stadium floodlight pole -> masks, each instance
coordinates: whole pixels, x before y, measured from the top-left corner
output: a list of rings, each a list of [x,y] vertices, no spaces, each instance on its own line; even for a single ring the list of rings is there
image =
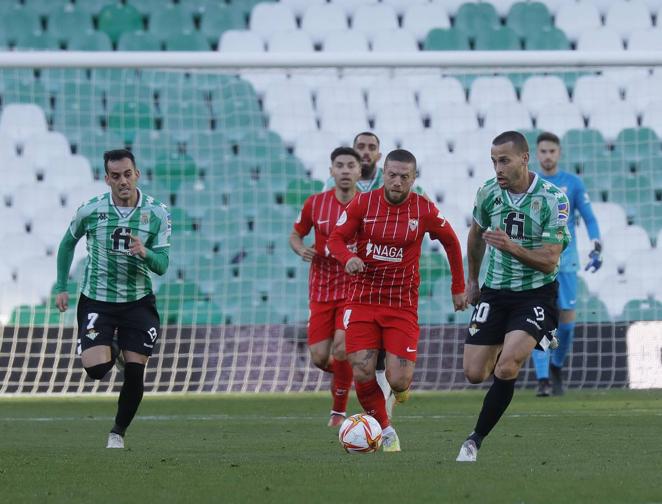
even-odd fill
[[[582,68],[591,67],[662,66],[662,51],[619,51],[597,52],[567,51],[423,51],[416,53],[377,53],[353,54],[326,52],[305,54],[299,53],[256,53],[186,52],[46,51],[32,52],[0,52],[0,67],[31,68],[68,68],[78,67],[113,68],[238,68],[269,68],[295,65],[306,68],[333,67],[401,67],[492,68],[525,67],[529,69],[568,67]]]

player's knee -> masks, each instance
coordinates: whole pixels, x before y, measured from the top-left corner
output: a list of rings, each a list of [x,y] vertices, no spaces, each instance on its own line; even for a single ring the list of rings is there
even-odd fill
[[[343,345],[338,344],[336,345],[334,344],[332,351],[333,357],[334,359],[339,361],[343,361],[347,359],[345,350]]]
[[[469,383],[474,384],[478,384],[483,382],[488,376],[484,369],[480,369],[468,367],[464,367],[464,373],[466,378]]]
[[[512,359],[500,359],[495,368],[494,375],[501,379],[508,380],[512,379],[517,378],[521,365],[521,364]]]
[[[412,377],[404,375],[397,376],[393,377],[394,376],[389,376],[387,371],[387,377],[390,387],[396,392],[403,392],[409,389],[410,385],[411,385]]]
[[[329,361],[328,355],[323,354],[322,352],[311,352],[311,359],[314,365],[320,369],[324,370],[328,369]]]
[[[85,367],[85,371],[89,377],[95,380],[99,380],[105,377],[108,372],[113,366],[113,361],[108,362],[89,367]]]

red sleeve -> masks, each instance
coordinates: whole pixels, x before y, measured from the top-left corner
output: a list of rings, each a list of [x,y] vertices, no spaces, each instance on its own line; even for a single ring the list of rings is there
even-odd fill
[[[294,229],[299,236],[302,237],[307,236],[314,224],[312,213],[312,202],[313,196],[307,198],[302,209],[297,218],[294,225]]]
[[[451,290],[452,294],[459,294],[465,291],[465,285],[461,245],[451,225],[443,216],[434,204],[430,204],[430,212],[426,217],[426,229],[432,238],[440,241],[447,255],[451,271],[452,279]]]
[[[348,250],[347,245],[349,241],[353,240],[360,226],[362,217],[364,213],[361,204],[362,198],[356,196],[341,214],[334,229],[330,235],[327,242],[327,246],[332,256],[344,266],[352,257],[356,257],[356,255]]]

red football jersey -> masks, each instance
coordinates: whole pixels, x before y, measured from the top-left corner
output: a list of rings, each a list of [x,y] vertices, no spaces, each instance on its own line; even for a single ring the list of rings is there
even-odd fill
[[[356,255],[362,259],[366,267],[363,272],[352,276],[347,302],[384,305],[396,307],[418,309],[419,263],[422,241],[426,232],[441,242],[447,254],[452,274],[452,294],[462,293],[465,289],[461,247],[455,232],[433,203],[422,196],[412,192],[404,202],[395,206],[386,200],[383,188],[360,194],[355,197],[341,216],[328,240],[328,249],[343,264]],[[345,244],[356,236],[357,254],[348,250]]]
[[[307,198],[294,226],[294,230],[301,236],[305,236],[310,232],[311,228],[315,228],[315,240],[314,247],[317,252],[311,264],[309,276],[309,300],[317,302],[327,302],[346,298],[350,279],[349,275],[345,274],[344,267],[336,259],[331,256],[327,247],[327,241],[340,216],[348,204],[342,203],[335,197],[335,188],[324,192],[313,195]],[[355,250],[355,244],[344,247]]]

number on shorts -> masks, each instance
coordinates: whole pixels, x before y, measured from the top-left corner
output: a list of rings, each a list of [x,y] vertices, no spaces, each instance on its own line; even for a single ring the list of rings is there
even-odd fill
[[[537,307],[533,307],[533,308],[536,318],[537,321],[543,321],[545,317],[545,313],[543,308],[539,306],[535,306]]]
[[[98,313],[88,313],[88,323],[86,329],[90,330],[94,329],[94,325],[99,315]]]
[[[158,336],[156,328],[152,327],[148,330],[148,334],[153,344],[155,342]]]
[[[489,313],[490,307],[489,303],[481,302],[476,308],[473,316],[472,317],[472,321],[482,323],[486,321],[488,317]]]
[[[343,314],[343,324],[346,330],[348,327],[350,318],[352,310],[353,309],[346,309]]]

